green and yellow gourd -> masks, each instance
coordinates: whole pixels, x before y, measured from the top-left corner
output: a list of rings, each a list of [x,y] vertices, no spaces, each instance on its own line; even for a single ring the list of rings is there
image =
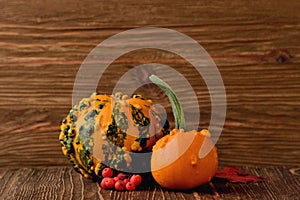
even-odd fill
[[[61,130],[59,137],[62,148],[63,154],[68,157],[74,169],[85,177],[94,179],[96,181],[102,180],[101,171],[108,165],[121,171],[125,170],[130,170],[133,161],[135,160],[131,158],[130,152],[146,152],[151,151],[155,142],[169,132],[168,122],[161,119],[157,111],[152,106],[152,101],[145,99],[140,95],[134,95],[130,98],[126,95],[119,93],[112,95],[102,95],[98,93],[93,93],[90,97],[82,99],[79,104],[74,106],[63,120],[60,128]]]

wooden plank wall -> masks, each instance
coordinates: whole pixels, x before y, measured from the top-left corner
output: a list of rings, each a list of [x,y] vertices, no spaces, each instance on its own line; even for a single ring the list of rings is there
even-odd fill
[[[64,0],[40,1],[32,0],[24,1],[16,0],[6,1],[0,0],[0,122],[0,167],[21,167],[69,166],[68,162],[62,155],[58,141],[59,123],[71,108],[73,83],[80,65],[89,52],[99,43],[110,36],[132,28],[149,26],[170,28],[188,35],[199,42],[213,58],[221,73],[227,94],[227,112],[225,125],[221,136],[217,144],[219,152],[220,165],[300,165],[299,155],[300,149],[300,58],[300,4],[298,0],[283,1],[277,0],[229,1],[137,1],[133,0],[123,1],[94,1]],[[189,64],[178,56],[167,52],[148,49],[123,55],[113,63],[100,85],[100,91],[109,93],[117,80],[130,66],[150,62],[164,63],[174,67],[189,77],[193,71],[184,71]],[[210,104],[208,92],[203,81],[190,77],[189,80],[199,96],[201,115],[200,127],[207,127],[210,119]]]

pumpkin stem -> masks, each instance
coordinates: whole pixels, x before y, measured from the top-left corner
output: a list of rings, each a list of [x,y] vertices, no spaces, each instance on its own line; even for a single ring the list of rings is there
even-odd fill
[[[155,75],[151,75],[149,78],[152,82],[158,86],[165,92],[169,99],[171,103],[172,108],[175,121],[175,128],[180,129],[186,129],[185,122],[184,113],[181,105],[175,93],[168,84]]]

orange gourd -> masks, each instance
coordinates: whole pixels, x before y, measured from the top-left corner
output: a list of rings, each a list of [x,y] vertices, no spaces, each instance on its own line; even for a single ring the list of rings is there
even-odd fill
[[[152,101],[145,99],[140,95],[134,95],[131,99],[120,93],[112,95],[102,95],[94,92],[91,97],[82,99],[79,104],[74,106],[69,113],[63,120],[60,128],[61,132],[59,138],[62,148],[63,154],[68,157],[74,169],[85,177],[100,181],[102,177],[101,174],[102,169],[108,166],[120,170],[130,170],[133,161],[129,152],[148,152],[152,150],[152,147],[159,138],[168,133],[168,123],[163,121],[160,117],[156,109],[152,107]]]
[[[152,109],[152,101],[145,99],[139,95],[134,95],[131,99],[120,93],[112,95],[102,95],[94,92],[91,97],[82,99],[79,103],[72,108],[66,118],[63,119],[59,139],[62,146],[63,154],[68,157],[75,170],[80,173],[85,177],[100,181],[102,177],[101,172],[104,167],[110,166],[121,171],[130,169],[131,163],[135,161],[130,156],[130,152],[148,152],[153,150],[151,158],[151,164],[152,174],[157,183],[166,188],[182,190],[185,189],[191,189],[211,180],[215,173],[218,165],[217,151],[211,139],[207,130],[198,131],[184,131],[185,125],[183,111],[175,94],[169,86],[157,77],[153,75],[148,78],[163,89],[169,98],[172,106],[176,127],[167,135],[169,132],[168,122],[164,123],[156,109]]]
[[[172,89],[165,83],[156,76],[151,76],[150,80],[159,86],[166,93],[170,100],[172,107],[175,120],[176,128],[171,131],[170,134],[163,137],[157,141],[153,148],[151,160],[151,168],[153,177],[156,181],[159,184],[163,187],[170,189],[182,190],[191,189],[210,181],[215,174],[218,167],[218,161],[217,150],[213,142],[210,138],[209,130],[203,130],[199,132],[195,131],[196,130],[186,132],[184,131],[185,127],[185,123],[182,109],[176,96]]]

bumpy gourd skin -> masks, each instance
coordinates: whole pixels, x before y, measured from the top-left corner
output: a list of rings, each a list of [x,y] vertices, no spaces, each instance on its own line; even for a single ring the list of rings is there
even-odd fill
[[[214,176],[218,167],[218,158],[217,149],[210,137],[210,133],[205,129],[198,131],[193,130],[193,131],[186,132],[183,130],[173,129],[170,133],[159,140],[156,143],[153,147],[151,162],[152,175],[158,184],[165,188],[179,190],[187,190],[192,189],[210,181]],[[177,159],[167,165],[160,168],[160,165],[167,157],[175,157]],[[199,153],[202,148],[209,150],[205,156],[200,158]],[[183,147],[192,137],[193,140],[186,150]],[[174,154],[174,152],[181,152],[181,155]],[[177,144],[181,144],[181,146],[176,146]],[[160,149],[162,153],[159,152]]]
[[[98,93],[93,93],[90,98],[85,98],[81,100],[79,104],[74,106],[63,120],[60,128],[61,130],[59,137],[62,148],[63,154],[68,157],[74,169],[85,177],[94,179],[96,181],[102,180],[101,171],[108,165],[120,170],[129,169],[133,161],[129,152],[144,152],[151,151],[155,142],[169,132],[168,122],[164,123],[157,112],[152,106],[152,101],[144,99],[141,95],[135,95],[131,98],[118,92],[114,95],[102,95]],[[95,149],[102,149],[101,153]]]
[[[149,79],[163,90],[170,100],[175,121],[175,128],[170,133],[159,140],[156,143],[153,147],[153,151],[151,159],[151,169],[152,175],[156,182],[162,186],[169,189],[184,190],[191,189],[210,181],[215,174],[218,166],[218,157],[217,150],[212,140],[211,140],[209,131],[205,129],[201,130],[200,132],[195,130],[186,131],[185,121],[183,109],[175,93],[169,85],[158,77],[152,74]]]

